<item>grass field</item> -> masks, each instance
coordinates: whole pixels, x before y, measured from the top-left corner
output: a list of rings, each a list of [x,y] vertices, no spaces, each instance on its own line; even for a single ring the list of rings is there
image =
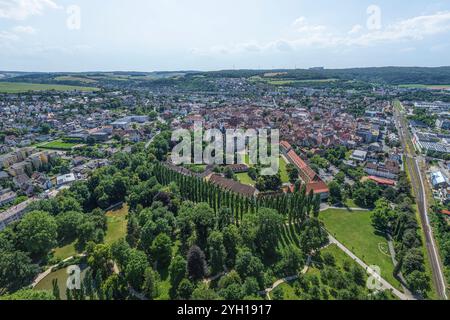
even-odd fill
[[[249,173],[243,172],[245,173],[240,173],[236,174],[237,177],[239,182],[243,184],[254,186],[255,185],[255,181],[247,174]]]
[[[441,90],[446,90],[450,89],[450,84],[435,85],[419,84],[404,84],[402,85],[397,86],[401,88],[420,89]]]
[[[74,256],[78,254],[80,252],[77,252],[75,245],[76,241],[73,242],[64,246],[60,247],[54,249],[54,257],[59,259],[62,260],[63,260],[72,256]]]
[[[279,161],[280,170],[280,174],[282,182],[283,183],[287,183],[289,182],[289,178],[286,167],[287,165],[287,164],[283,157],[280,157],[280,163]]]
[[[76,86],[63,85],[49,84],[22,83],[6,82],[0,82],[0,93],[23,93],[31,91],[48,91],[52,90],[59,91],[75,91],[73,90],[89,92],[100,90],[97,88],[92,87]]]
[[[107,230],[104,241],[107,244],[111,244],[115,242],[120,239],[124,238],[126,236],[127,228],[127,224],[128,206],[125,204],[123,207],[117,210],[113,210],[106,213],[107,221]]]
[[[387,239],[382,235],[376,234],[372,225],[369,211],[351,211],[344,209],[329,209],[320,213],[320,217],[328,231],[337,239],[362,260],[369,265],[376,265],[380,267],[382,276],[394,286],[399,289],[401,289],[400,283],[394,278],[393,274],[394,266],[390,256],[383,251],[387,246]]]
[[[60,150],[67,151],[65,150],[70,150],[75,146],[80,144],[78,143],[74,143],[64,142],[61,140],[56,140],[46,143],[40,144],[37,146],[38,148],[56,150]]]
[[[55,78],[56,81],[76,81],[89,84],[90,83],[95,83],[98,81],[91,79],[82,77],[72,76],[60,76]]]

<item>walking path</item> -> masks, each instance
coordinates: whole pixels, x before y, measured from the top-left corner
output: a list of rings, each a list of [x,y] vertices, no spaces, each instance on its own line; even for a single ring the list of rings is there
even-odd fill
[[[349,256],[357,263],[362,267],[372,276],[373,276],[379,280],[383,288],[389,290],[396,296],[400,299],[403,300],[417,300],[413,297],[411,297],[401,292],[394,287],[387,281],[384,279],[379,275],[360,259],[352,253],[352,252],[336,239],[333,236],[329,235],[330,242],[335,244]]]
[[[268,300],[271,300],[270,293],[276,288],[280,285],[284,283],[292,281],[298,278],[298,275],[293,275],[295,276],[286,277],[282,279],[277,280],[271,287],[264,290],[265,291],[260,292],[260,294],[266,294]],[[311,256],[308,256],[305,267],[302,269],[301,274],[306,274],[308,270],[312,260]]]

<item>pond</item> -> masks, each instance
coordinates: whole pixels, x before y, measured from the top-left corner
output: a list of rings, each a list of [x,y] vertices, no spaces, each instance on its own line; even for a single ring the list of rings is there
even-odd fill
[[[53,291],[52,280],[57,278],[58,284],[60,291],[60,296],[62,300],[66,300],[66,284],[68,277],[67,271],[68,267],[66,267],[53,272],[52,272],[40,281],[34,288],[36,290],[46,290],[51,292]],[[81,273],[81,281],[83,280],[86,273],[88,269],[86,265],[80,265]]]

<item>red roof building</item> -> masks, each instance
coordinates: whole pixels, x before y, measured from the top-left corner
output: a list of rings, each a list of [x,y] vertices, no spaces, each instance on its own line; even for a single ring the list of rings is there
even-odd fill
[[[300,158],[292,148],[288,142],[282,141],[280,144],[283,151],[286,157],[291,164],[298,168],[299,172],[299,176],[302,181],[306,184],[306,190],[308,194],[311,190],[316,194],[320,194],[323,200],[328,197],[329,190],[327,185],[320,177],[317,173],[313,171],[305,161]],[[290,187],[291,191],[293,191],[293,186]]]
[[[447,215],[450,216],[450,211],[448,210],[441,210],[441,214]]]
[[[395,186],[396,184],[397,183],[393,180],[389,179],[381,178],[374,176],[368,176],[367,179],[368,179],[377,183],[377,184],[391,186]]]

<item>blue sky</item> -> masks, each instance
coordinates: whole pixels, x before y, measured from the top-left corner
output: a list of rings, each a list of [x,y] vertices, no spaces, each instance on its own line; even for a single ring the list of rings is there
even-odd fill
[[[403,1],[381,0],[308,0],[78,0],[0,0],[0,70],[49,71],[135,70],[140,71],[169,70],[210,70],[240,68],[305,68],[313,66],[324,66],[330,68],[398,65],[403,66],[433,66],[450,65],[450,0],[414,0]]]

